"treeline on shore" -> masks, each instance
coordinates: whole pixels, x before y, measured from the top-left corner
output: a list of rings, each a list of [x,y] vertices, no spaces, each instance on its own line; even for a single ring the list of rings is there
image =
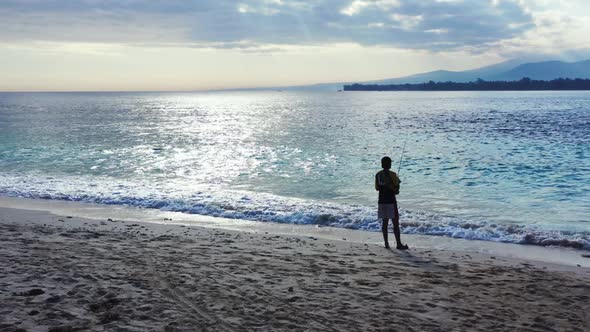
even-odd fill
[[[505,90],[509,91],[528,90],[590,90],[590,79],[585,79],[575,78],[577,79],[561,78],[547,81],[545,80],[532,80],[527,77],[517,81],[486,81],[481,79],[471,82],[464,83],[454,82],[438,82],[430,81],[425,83],[413,84],[390,84],[386,85],[374,84],[360,84],[344,85],[344,91],[492,91]]]

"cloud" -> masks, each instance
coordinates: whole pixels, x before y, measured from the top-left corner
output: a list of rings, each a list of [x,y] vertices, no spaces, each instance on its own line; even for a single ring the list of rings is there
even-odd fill
[[[382,10],[389,10],[392,8],[401,6],[399,0],[375,0],[371,1],[365,0],[354,0],[346,7],[339,11],[341,14],[351,16],[359,14],[364,9],[368,7],[374,7],[378,8]]]
[[[513,37],[492,41],[478,48],[477,52],[484,52],[499,51],[504,57],[513,58],[527,58],[560,59],[566,61],[576,61],[590,58],[590,40],[586,37],[590,31],[590,18],[588,14],[590,10],[590,3],[586,0],[574,0],[558,3],[547,0],[520,0],[526,11],[530,13],[533,19],[533,27],[526,30],[522,33]],[[520,28],[515,22],[508,28]]]
[[[518,0],[470,1],[431,0],[427,1],[399,0],[247,0],[239,1],[213,0],[184,1],[178,0],[73,0],[69,1],[47,0],[5,0],[0,3],[0,42],[46,41],[51,42],[146,44],[163,45],[206,45],[225,48],[234,47],[251,50],[260,45],[320,45],[334,43],[355,43],[361,45],[375,45],[402,48],[434,50],[449,50],[483,45],[516,38],[535,27],[535,19]],[[247,42],[255,46],[248,47]]]

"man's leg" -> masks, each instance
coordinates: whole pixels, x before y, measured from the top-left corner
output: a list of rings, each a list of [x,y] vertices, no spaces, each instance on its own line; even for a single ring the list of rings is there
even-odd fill
[[[399,223],[399,212],[397,206],[397,202],[395,205],[394,217],[392,221],[393,223],[393,228],[397,246],[396,244],[397,249],[408,249],[407,245],[403,245],[401,241],[401,235]]]
[[[397,245],[398,246],[400,246],[402,244],[400,236],[399,218],[397,217],[393,219],[393,230],[395,237]]]
[[[383,218],[382,223],[382,230],[385,246],[385,248],[390,248],[388,241],[388,218]]]

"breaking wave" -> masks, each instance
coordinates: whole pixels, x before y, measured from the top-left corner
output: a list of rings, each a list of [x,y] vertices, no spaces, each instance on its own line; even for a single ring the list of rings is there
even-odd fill
[[[92,178],[92,182],[83,178],[62,178],[42,177],[0,175],[0,195],[38,199],[50,199],[114,205],[120,205],[218,217],[265,222],[317,225],[372,231],[380,231],[380,222],[377,218],[375,208],[364,206],[285,197],[268,194],[240,191],[214,190],[208,189],[195,191],[176,187],[162,188],[153,187],[148,183],[139,184],[104,178]],[[534,225],[514,225],[483,221],[467,220],[455,217],[402,209],[400,213],[403,233],[453,237],[465,239],[548,246],[556,246],[590,250],[590,233],[552,230],[546,230]]]

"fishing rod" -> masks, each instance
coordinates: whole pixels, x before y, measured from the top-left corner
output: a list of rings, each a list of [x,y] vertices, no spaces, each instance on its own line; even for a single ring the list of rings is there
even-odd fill
[[[398,173],[397,171],[398,176],[399,176],[402,164],[404,154],[407,142],[409,136],[407,133],[406,135],[403,146],[401,154],[398,169]]]

